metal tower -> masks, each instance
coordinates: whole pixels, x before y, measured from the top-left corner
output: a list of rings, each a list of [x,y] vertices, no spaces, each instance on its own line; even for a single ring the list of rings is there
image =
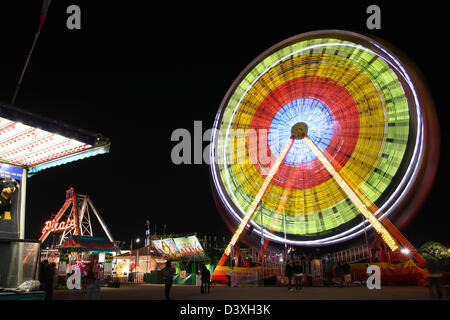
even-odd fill
[[[111,242],[115,242],[108,228],[88,195],[84,195],[76,194],[74,188],[71,188],[66,191],[66,199],[61,208],[53,219],[46,222],[39,240],[43,243],[51,232],[61,232],[60,239],[56,242],[60,245],[71,235],[94,237],[91,221],[91,212],[96,217],[106,235]]]

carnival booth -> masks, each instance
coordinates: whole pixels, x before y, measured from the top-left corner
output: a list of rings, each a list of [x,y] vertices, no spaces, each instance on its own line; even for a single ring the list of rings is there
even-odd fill
[[[200,265],[203,264],[212,272],[209,257],[205,255],[204,250],[196,236],[192,235],[193,236],[182,237],[178,237],[170,239],[165,239],[155,243],[155,247],[165,256],[170,260],[175,268],[174,284],[199,285],[200,283],[200,279],[199,275],[200,269]],[[170,249],[170,253],[168,253],[168,249]]]
[[[161,281],[157,280],[157,272],[163,269],[167,260],[158,253],[152,245],[149,246],[130,251],[122,251],[122,254],[113,257],[113,274],[114,282],[124,283],[127,282],[138,283],[147,282],[151,274],[154,278],[150,283],[162,283],[162,277]]]
[[[142,282],[158,284],[163,284],[163,277],[161,271],[164,268],[166,261],[171,261],[172,267],[175,271],[174,280],[173,284],[197,285],[200,281],[198,275],[202,262],[212,273],[209,257],[205,255],[203,248],[195,235],[185,236],[161,238],[153,238],[148,246],[120,255],[113,257],[114,262],[113,264],[114,268],[113,272],[114,276],[118,278],[120,282]]]
[[[81,289],[83,279],[82,274],[88,263],[94,263],[94,267],[98,273],[98,277],[102,284],[109,284],[112,279],[112,258],[115,253],[115,245],[106,238],[93,237],[71,236],[59,247],[59,260],[57,266],[57,285],[71,289]]]

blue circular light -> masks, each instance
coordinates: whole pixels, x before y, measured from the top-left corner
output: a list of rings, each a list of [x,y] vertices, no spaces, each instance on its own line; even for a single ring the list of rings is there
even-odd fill
[[[291,136],[291,130],[294,125],[300,122],[304,122],[308,127],[308,136],[322,151],[326,149],[331,139],[333,132],[333,121],[329,109],[321,102],[317,100],[308,98],[300,98],[292,101],[283,106],[276,114],[271,123],[268,136],[268,143],[273,154],[277,157],[286,142]],[[293,165],[305,163],[314,160],[315,155],[302,139],[296,139],[293,144],[285,159],[285,163]]]

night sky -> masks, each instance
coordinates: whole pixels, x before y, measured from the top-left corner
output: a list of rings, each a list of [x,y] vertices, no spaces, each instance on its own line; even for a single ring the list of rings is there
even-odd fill
[[[189,233],[229,235],[213,200],[209,179],[208,164],[174,165],[171,160],[171,150],[177,143],[171,141],[171,133],[179,127],[193,132],[194,121],[202,121],[204,130],[212,127],[214,117],[228,88],[241,71],[258,55],[271,46],[287,38],[304,32],[323,29],[341,29],[365,33],[382,38],[393,44],[416,63],[431,91],[441,123],[441,155],[439,172],[431,194],[419,214],[404,231],[404,235],[416,246],[430,240],[450,244],[449,212],[445,204],[449,177],[448,127],[445,116],[448,105],[450,61],[448,16],[438,8],[382,6],[382,30],[367,30],[366,25],[366,8],[370,3],[328,5],[302,1],[303,6],[293,6],[283,3],[276,7],[232,5],[218,8],[180,7],[170,3],[165,7],[143,7],[129,1],[115,5],[98,2],[96,6],[86,1],[53,1],[15,104],[24,109],[108,136],[112,143],[110,153],[86,159],[43,171],[28,179],[26,227],[26,238],[37,239],[44,222],[62,206],[67,187],[74,187],[78,193],[90,195],[116,240],[125,240],[144,235],[145,220],[150,218],[152,232],[162,233],[163,224],[167,224],[166,233]],[[39,23],[41,1],[16,1],[15,8],[1,9],[0,14],[0,101],[10,102],[21,71]],[[71,4],[79,4],[82,13],[81,30],[67,30],[66,25],[66,7]]]

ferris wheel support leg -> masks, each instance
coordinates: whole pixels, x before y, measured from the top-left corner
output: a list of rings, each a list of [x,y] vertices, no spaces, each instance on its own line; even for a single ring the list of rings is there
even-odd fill
[[[303,140],[313,152],[327,170],[342,189],[363,215],[371,224],[374,229],[379,233],[381,237],[390,248],[393,251],[400,249],[395,239],[381,223],[372,212],[364,203],[357,194],[342,177],[322,152],[308,136],[304,136]]]
[[[389,219],[385,218],[381,222],[397,241],[401,244],[402,247],[408,250],[408,255],[411,259],[418,267],[423,268],[427,265],[424,259],[418,252],[403,235],[397,228]]]
[[[402,247],[408,250],[408,255],[415,264],[420,267],[423,268],[426,264],[425,260],[401,233],[389,219],[386,218],[381,221],[379,221],[385,229],[389,232],[391,237],[397,241]],[[347,182],[342,176],[339,180],[342,180],[343,184],[347,186],[349,190],[354,192],[357,198],[369,204],[367,207],[363,204],[363,209],[366,208],[369,213],[375,217],[375,214],[379,209],[372,203],[370,201],[360,190],[356,188],[356,185],[350,181]],[[331,171],[335,170],[334,171],[334,175],[330,172],[334,176],[340,176],[331,164],[310,139],[305,140],[312,150],[316,153],[322,155],[317,157],[323,162],[327,162],[327,165],[324,164],[325,167],[329,166]],[[377,217],[383,214],[378,212]],[[373,228],[378,232],[380,233],[377,229]],[[365,217],[367,218],[365,214],[362,212]],[[393,248],[387,243],[391,248]]]
[[[400,245],[403,248],[408,250],[408,255],[415,264],[421,268],[422,268],[427,264],[423,258],[418,252],[409,242],[391,221],[387,218],[380,221],[383,225]],[[376,205],[371,202],[362,192],[350,179],[349,177],[342,174],[342,178],[348,183],[350,187],[367,206],[368,209],[378,218],[382,216],[383,214]]]
[[[256,210],[258,205],[262,199],[270,184],[273,178],[277,172],[281,164],[285,158],[288,152],[294,141],[294,137],[290,137],[282,149],[279,155],[270,169],[262,185],[238,227],[225,250],[222,257],[219,261],[216,268],[213,273],[211,280],[217,280],[221,277],[219,269],[225,264],[228,259],[231,252],[231,247],[235,245],[238,241],[241,236],[244,229],[253,216]]]

